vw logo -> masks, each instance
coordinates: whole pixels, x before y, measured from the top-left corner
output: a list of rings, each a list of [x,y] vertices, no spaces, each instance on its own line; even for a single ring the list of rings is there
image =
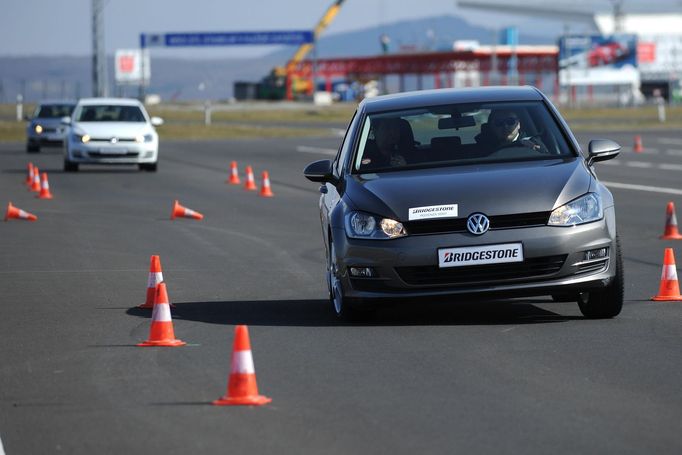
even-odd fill
[[[488,231],[489,227],[489,220],[484,214],[480,213],[474,213],[468,217],[467,222],[467,228],[470,233],[477,235],[483,234]]]
[[[119,139],[116,137],[112,137],[110,141],[110,143],[115,144],[117,143]]]

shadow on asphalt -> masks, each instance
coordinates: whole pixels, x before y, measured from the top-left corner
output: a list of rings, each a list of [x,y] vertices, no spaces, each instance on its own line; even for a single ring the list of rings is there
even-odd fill
[[[582,319],[577,316],[564,316],[539,307],[535,303],[548,303],[548,300],[524,301],[438,302],[410,301],[380,305],[367,312],[363,311],[357,319],[350,322],[340,320],[334,315],[330,303],[325,300],[264,300],[262,301],[228,301],[175,303],[172,313],[174,319],[216,324],[233,325],[240,324],[270,326],[308,326],[312,327],[353,325],[370,326],[456,325],[509,325],[554,323]],[[149,318],[152,311],[132,308],[126,312],[130,315]]]

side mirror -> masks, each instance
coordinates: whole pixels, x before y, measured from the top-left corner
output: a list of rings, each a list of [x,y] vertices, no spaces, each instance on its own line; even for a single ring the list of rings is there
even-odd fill
[[[61,118],[60,123],[63,125],[70,125],[71,123],[71,118],[67,116],[65,116]]]
[[[158,117],[151,117],[150,121],[153,126],[160,126],[164,124],[164,120],[162,118]]]
[[[306,178],[314,182],[330,182],[334,184],[338,181],[333,175],[332,172],[332,162],[329,160],[320,160],[309,164],[303,171]]]
[[[30,116],[26,114],[23,117],[24,121],[30,121],[32,120],[31,116]]]
[[[621,147],[619,144],[611,140],[602,139],[591,140],[588,146],[589,157],[587,161],[588,166],[591,166],[593,163],[603,161],[609,160],[615,157],[620,153]]]

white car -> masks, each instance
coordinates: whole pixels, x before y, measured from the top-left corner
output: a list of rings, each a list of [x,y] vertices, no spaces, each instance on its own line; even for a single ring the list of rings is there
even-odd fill
[[[141,103],[136,99],[108,98],[87,98],[79,101],[70,118],[65,116],[62,121],[69,126],[64,145],[64,171],[69,172],[77,171],[80,164],[137,164],[140,169],[152,172],[157,171],[158,155],[158,135],[154,127],[164,124],[160,117],[150,117]]]

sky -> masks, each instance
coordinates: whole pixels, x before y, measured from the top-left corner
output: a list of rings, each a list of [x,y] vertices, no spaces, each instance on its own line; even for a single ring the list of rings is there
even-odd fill
[[[117,50],[138,47],[140,33],[189,32],[225,32],[312,29],[333,0],[210,0],[105,0],[105,45],[108,53],[113,54]],[[91,24],[91,0],[2,0],[0,19],[0,56],[79,56],[90,55],[92,51]],[[422,0],[407,2],[403,0],[346,0],[338,15],[325,34],[331,34],[377,26],[406,19],[459,14],[474,24],[500,27],[518,25],[522,32],[536,30],[546,33],[563,28],[555,22],[524,17],[519,15],[510,16],[457,8],[455,0]],[[242,47],[161,49],[154,51],[155,55],[162,56],[213,58],[258,56],[273,49],[265,47]],[[682,13],[682,0],[623,0],[625,10],[647,11],[652,7]],[[553,0],[555,4],[562,3],[586,10],[606,12],[611,9],[611,0]],[[518,3],[527,4],[535,0],[525,0]],[[498,0],[513,4],[515,0]],[[580,30],[579,24],[571,29]]]

